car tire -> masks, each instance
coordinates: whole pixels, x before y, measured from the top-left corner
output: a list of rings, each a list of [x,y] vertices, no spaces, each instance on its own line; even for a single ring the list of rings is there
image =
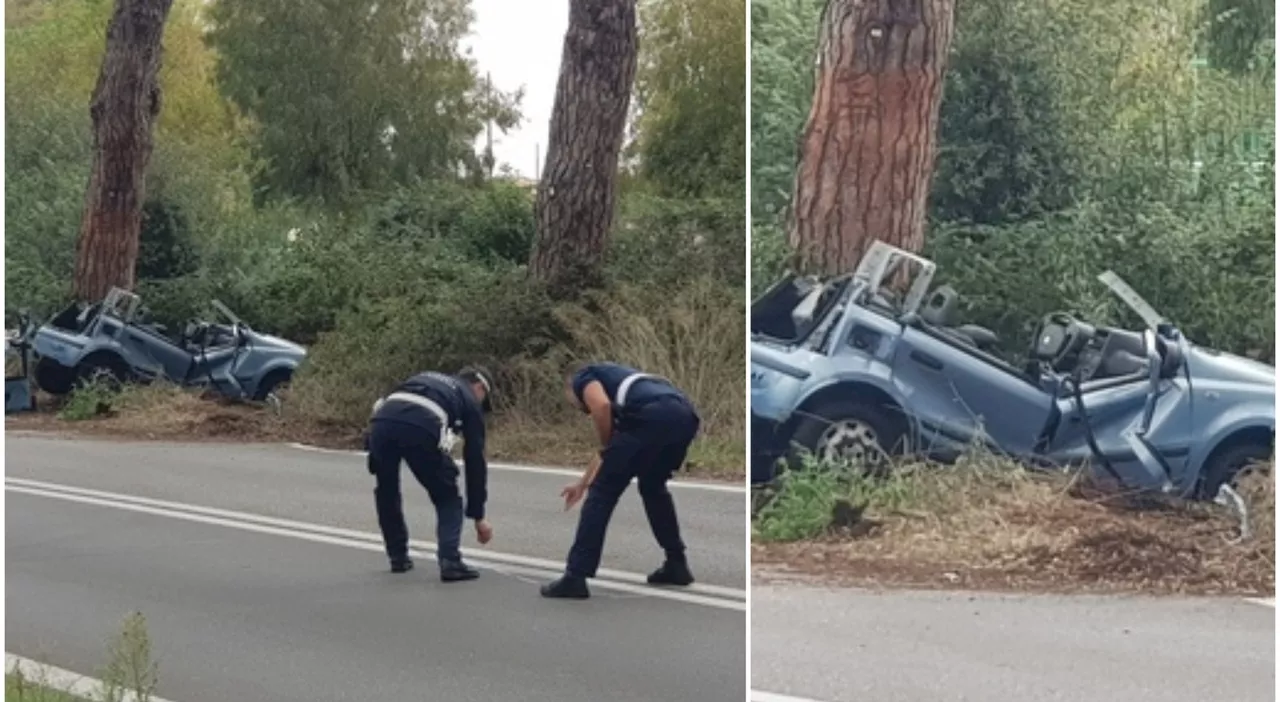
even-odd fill
[[[864,402],[830,402],[805,412],[792,436],[792,443],[820,460],[838,460],[843,456],[858,462],[871,474],[882,474],[887,471],[891,457],[907,453],[905,423],[896,408]],[[793,447],[790,464],[795,466],[798,458]]]
[[[1198,493],[1199,498],[1211,500],[1215,498],[1220,487],[1224,484],[1234,484],[1241,470],[1254,463],[1264,463],[1273,456],[1273,446],[1255,441],[1242,441],[1214,451],[1204,465]]]
[[[118,391],[128,378],[130,374],[122,361],[115,357],[106,355],[97,355],[84,360],[75,368],[75,386],[84,385],[98,380],[106,383],[111,390]]]
[[[272,393],[286,387],[290,384],[292,374],[287,371],[274,371],[266,376],[256,390],[252,400],[259,402],[265,402]]]
[[[70,393],[74,388],[76,377],[75,371],[47,358],[43,358],[36,362],[34,376],[35,384],[40,389],[53,396],[64,396]]]

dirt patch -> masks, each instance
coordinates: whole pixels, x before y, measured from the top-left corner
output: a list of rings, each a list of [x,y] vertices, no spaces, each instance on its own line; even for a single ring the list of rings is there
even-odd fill
[[[1032,476],[1010,470],[1003,479],[940,474],[937,478],[913,477],[913,481],[933,480],[933,485],[912,484],[914,499],[888,509],[874,501],[855,525],[829,528],[814,538],[788,543],[753,543],[752,551],[753,576],[764,580],[803,577],[830,584],[865,587],[958,588],[1005,591],[1078,592],[1271,596],[1275,589],[1274,479],[1270,477],[1241,488],[1251,507],[1252,538],[1237,543],[1239,521],[1222,508],[1213,504],[1100,496],[1061,476]]]
[[[164,387],[143,387],[126,390],[113,404],[110,414],[80,421],[67,421],[59,417],[60,401],[44,395],[38,398],[39,411],[5,416],[5,431],[24,431],[127,441],[145,440],[187,442],[277,443],[294,442],[335,450],[362,450],[362,427],[312,420],[287,413],[279,415],[266,408]],[[585,422],[571,425],[533,421],[519,416],[499,415],[489,422],[486,450],[490,460],[584,467],[596,451],[590,427]],[[687,473],[691,477],[742,482],[745,472],[716,461],[713,453],[708,461],[695,445]]]

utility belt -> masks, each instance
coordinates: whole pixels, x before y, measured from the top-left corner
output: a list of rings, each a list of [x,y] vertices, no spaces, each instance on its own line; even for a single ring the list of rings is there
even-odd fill
[[[426,397],[412,393],[404,392],[394,392],[376,402],[373,409],[374,415],[386,402],[404,402],[416,405],[426,410],[439,420],[440,428],[440,436],[438,446],[444,453],[450,453],[457,441],[457,435],[453,430],[450,423],[448,413],[436,402]]]
[[[675,395],[663,395],[651,398],[646,401],[627,403],[627,397],[630,390],[635,383],[641,380],[652,380],[672,385],[669,380],[660,376],[644,373],[635,373],[624,378],[618,387],[613,404],[613,412],[615,419],[625,419],[648,404],[666,399],[680,399]]]

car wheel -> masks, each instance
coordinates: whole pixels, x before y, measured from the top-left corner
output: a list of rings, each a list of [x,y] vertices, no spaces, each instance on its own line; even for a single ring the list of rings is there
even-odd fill
[[[77,366],[75,374],[75,385],[80,386],[95,383],[105,384],[112,391],[120,390],[128,375],[127,370],[123,367],[123,363],[114,358],[100,356],[87,359]]]
[[[267,402],[278,407],[280,403],[280,393],[288,389],[291,379],[291,374],[287,372],[275,372],[266,377],[256,391],[253,399],[258,402]]]
[[[830,403],[807,412],[793,435],[793,441],[824,464],[858,465],[870,474],[882,474],[888,470],[891,456],[904,452],[906,433],[900,416],[895,416],[893,408],[863,403]]]
[[[74,371],[48,358],[42,358],[36,364],[34,377],[37,387],[53,396],[63,396],[69,394],[74,387],[76,376]]]
[[[1223,484],[1235,486],[1243,471],[1253,465],[1269,462],[1273,454],[1273,446],[1261,443],[1246,441],[1216,451],[1208,460],[1203,468],[1199,496],[1204,499],[1213,499]]]

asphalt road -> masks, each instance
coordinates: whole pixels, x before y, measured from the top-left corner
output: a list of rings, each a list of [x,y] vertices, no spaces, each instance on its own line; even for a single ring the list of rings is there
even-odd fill
[[[1003,699],[1024,702],[1203,702],[1210,700],[1269,702],[1275,699],[1275,609],[1233,599],[1164,599],[1129,597],[1076,597],[830,590],[793,585],[752,586],[752,699],[761,702],[793,700],[833,702],[986,702]]]
[[[431,568],[431,511],[425,495],[411,488],[405,496],[420,569],[401,577],[387,573],[372,513],[371,482],[359,457],[305,452],[283,447],[194,446],[51,440],[10,435],[6,448],[6,650],[88,675],[103,665],[107,642],[131,610],[145,613],[160,666],[160,696],[179,702],[243,699],[298,700],[612,700],[745,699],[745,526],[742,493],[688,488],[676,490],[701,587],[672,593],[635,584],[659,557],[638,504],[624,504],[614,518],[605,566],[621,571],[596,581],[589,602],[554,602],[539,598],[536,585],[555,575],[575,522],[556,502],[565,476],[514,470],[492,471],[490,508],[498,535],[487,549],[464,543],[483,576],[472,583],[442,585]]]

